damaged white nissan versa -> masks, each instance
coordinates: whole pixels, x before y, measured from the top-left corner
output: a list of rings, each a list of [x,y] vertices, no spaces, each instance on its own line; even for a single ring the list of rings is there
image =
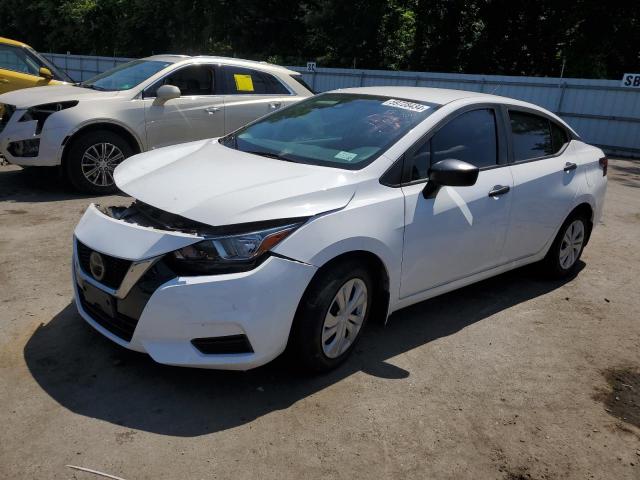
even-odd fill
[[[586,144],[560,118],[534,105],[506,98],[470,92],[424,88],[376,87],[335,91],[313,97],[269,115],[222,138],[192,142],[134,156],[115,169],[116,185],[135,199],[129,207],[90,206],[75,229],[73,276],[78,311],[95,329],[118,344],[148,354],[159,363],[174,365],[245,370],[267,363],[289,348],[296,361],[317,372],[335,367],[350,354],[370,316],[383,317],[403,307],[534,261],[555,277],[576,273],[579,257],[601,215],[606,187],[607,160],[601,150]]]

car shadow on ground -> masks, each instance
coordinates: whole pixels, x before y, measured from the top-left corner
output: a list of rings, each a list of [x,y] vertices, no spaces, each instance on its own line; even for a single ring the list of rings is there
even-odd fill
[[[59,167],[32,167],[24,169],[13,167],[9,167],[0,171],[0,201],[15,202],[28,202],[33,203],[61,201],[75,199],[95,198],[95,196],[78,193],[61,174]]]
[[[546,281],[539,278],[528,268],[517,270],[415,305],[394,314],[386,326],[371,324],[363,333],[363,337],[352,357],[336,371],[319,376],[307,376],[291,370],[285,356],[268,365],[248,372],[229,372],[178,368],[156,364],[148,356],[123,349],[104,338],[83,321],[72,303],[46,324],[39,327],[25,345],[24,358],[33,377],[52,398],[73,412],[135,429],[167,435],[189,437],[202,435],[242,425],[270,412],[287,408],[298,401],[359,371],[392,381],[410,376],[411,372],[389,364],[387,360],[439,338],[451,335],[496,313],[560,287],[565,281]]]
[[[640,188],[640,167],[636,165],[623,164],[619,163],[610,163],[609,168],[612,175],[612,179],[625,186],[636,188]]]

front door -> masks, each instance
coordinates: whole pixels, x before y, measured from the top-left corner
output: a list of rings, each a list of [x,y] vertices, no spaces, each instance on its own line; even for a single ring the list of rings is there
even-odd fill
[[[209,65],[191,65],[173,72],[144,91],[146,133],[148,149],[156,148],[179,143],[215,137],[223,135],[225,131],[224,116],[224,104],[222,96],[214,94],[215,72],[213,67]],[[180,97],[169,101],[161,105],[154,104],[155,93],[161,85],[173,85],[178,87],[182,93]]]
[[[504,141],[499,141],[497,116],[498,112],[491,108],[482,108],[463,113],[439,128],[436,133],[405,158],[410,170],[410,185],[402,187],[405,198],[405,234],[400,297],[405,298],[488,269],[498,266],[502,261],[502,251],[508,227],[511,198],[510,191],[513,185],[511,173],[506,161],[506,152],[502,152]],[[424,198],[423,192],[430,165],[439,161],[452,158],[465,161],[479,167],[480,171],[475,185],[467,187],[442,187],[433,198]]]

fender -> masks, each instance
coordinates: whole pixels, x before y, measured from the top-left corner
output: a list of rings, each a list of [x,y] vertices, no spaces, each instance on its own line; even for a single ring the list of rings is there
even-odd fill
[[[135,141],[140,151],[143,152],[146,150],[146,146],[142,141],[139,135],[133,130],[130,127],[116,119],[106,117],[104,118],[93,118],[82,122],[69,131],[62,142],[59,150],[57,159],[59,163],[62,163],[62,158],[64,150],[69,140],[78,132],[88,126],[101,124],[114,125],[123,129],[129,133]]]
[[[556,228],[554,232],[541,251],[541,258],[544,258],[556,237],[562,225],[571,213],[581,204],[587,204],[591,207],[592,213],[592,228],[595,228],[596,216],[596,204],[595,197],[590,194],[580,194],[575,197],[570,207],[566,211],[562,221]]]

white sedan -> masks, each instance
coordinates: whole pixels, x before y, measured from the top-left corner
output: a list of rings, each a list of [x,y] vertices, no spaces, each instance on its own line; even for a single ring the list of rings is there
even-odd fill
[[[24,166],[61,166],[73,185],[80,191],[102,194],[116,191],[112,172],[118,164],[131,155],[159,147],[224,135],[257,118],[312,95],[299,73],[272,64],[220,57],[190,57],[178,55],[159,55],[128,62],[79,84],[41,87],[20,90],[0,95],[0,154],[12,164]]]
[[[116,185],[136,200],[128,207],[90,206],[75,229],[73,272],[76,303],[81,316],[99,332],[124,347],[147,353],[162,364],[227,369],[249,369],[267,363],[289,348],[299,363],[317,372],[334,368],[350,354],[370,316],[385,318],[397,309],[536,261],[553,277],[575,274],[581,253],[601,215],[606,187],[607,159],[601,150],[583,142],[569,126],[550,112],[522,101],[471,92],[423,88],[376,87],[341,90],[316,96],[265,117],[222,138],[184,144],[134,156],[115,170]]]

